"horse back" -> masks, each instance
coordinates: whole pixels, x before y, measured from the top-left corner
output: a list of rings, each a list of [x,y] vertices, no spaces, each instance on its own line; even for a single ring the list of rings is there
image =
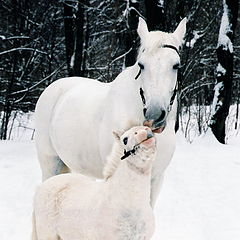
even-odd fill
[[[56,81],[49,85],[43,92],[39,98],[36,105],[35,112],[35,120],[36,134],[35,138],[38,151],[42,151],[46,150],[50,153],[54,152],[52,149],[51,143],[50,143],[48,134],[53,111],[60,97],[75,86],[82,83],[80,82],[86,80],[86,78],[76,77],[72,77],[68,78],[63,78]]]
[[[45,152],[45,155],[57,156],[72,170],[86,174],[94,172],[94,175],[101,176],[100,170],[102,163],[99,159],[98,144],[97,145],[99,128],[104,106],[103,102],[107,94],[109,88],[109,84],[104,83],[91,79],[75,77],[58,80],[49,86],[42,94],[37,104],[36,111],[36,143],[38,152]],[[72,151],[68,151],[71,147]],[[82,171],[86,168],[86,172]]]

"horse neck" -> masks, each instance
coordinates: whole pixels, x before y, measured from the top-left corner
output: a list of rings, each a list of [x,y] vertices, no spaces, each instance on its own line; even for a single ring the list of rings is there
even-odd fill
[[[125,124],[128,128],[131,126],[138,125],[142,124],[143,120],[142,105],[141,99],[139,93],[140,86],[139,85],[139,81],[136,81],[135,78],[139,70],[139,66],[135,65],[126,69],[118,75],[118,76],[112,83],[108,98],[106,99],[111,99],[111,102],[106,103],[105,114],[106,119],[114,122],[115,127],[120,127],[116,130],[125,130]]]
[[[111,93],[113,93],[116,98],[117,95],[117,99],[121,98],[126,101],[126,97],[134,98],[134,97],[139,95],[138,83],[139,82],[135,80],[136,75],[138,74],[139,68],[136,64],[132,66],[127,68],[118,75],[116,79],[112,82]],[[117,101],[117,104],[119,104],[119,101]]]
[[[107,180],[108,186],[114,191],[121,196],[127,197],[128,201],[133,201],[135,204],[139,201],[145,201],[150,202],[150,188],[151,174],[152,162],[153,161],[149,160],[149,165],[144,168],[137,168],[137,166],[131,166],[129,159],[120,160],[123,154],[123,150],[118,152],[119,164],[112,176]],[[136,155],[127,157],[132,158],[131,162],[138,161],[142,161],[140,154],[136,154]]]

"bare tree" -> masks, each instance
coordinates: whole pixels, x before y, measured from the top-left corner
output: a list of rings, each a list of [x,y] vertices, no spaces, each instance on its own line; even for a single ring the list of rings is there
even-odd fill
[[[61,15],[60,6],[54,5],[50,2],[41,2],[34,0],[30,2],[29,0],[0,0],[0,13],[1,17],[0,26],[0,113],[0,139],[9,139],[10,118],[15,115],[15,112],[20,110],[26,112],[34,109],[37,100],[42,90],[54,80],[63,69],[62,64],[64,58],[62,53],[63,45],[63,37],[60,33],[63,26],[59,20]]]
[[[240,28],[235,28],[236,19],[230,24],[231,30],[225,35],[232,41],[234,35],[234,65],[234,72],[230,73],[232,58],[227,50],[219,44],[219,49],[215,52],[219,33],[218,28],[222,13],[222,1],[198,0],[123,0],[63,0],[59,1],[15,0],[0,0],[0,127],[1,131],[0,137],[8,138],[11,118],[15,115],[15,111],[32,111],[40,94],[50,83],[59,78],[73,75],[90,77],[105,82],[110,82],[126,67],[135,63],[139,41],[136,32],[139,16],[145,17],[150,30],[174,31],[177,25],[183,17],[188,17],[186,43],[181,52],[181,77],[179,81],[179,97],[180,127],[185,132],[187,137],[200,134],[208,129],[210,115],[209,108],[214,97],[214,109],[216,110],[227,102],[238,105],[234,107],[235,127],[239,127],[240,78]],[[237,0],[231,1],[227,0],[229,22],[236,18],[237,7]],[[220,115],[216,113],[217,118],[221,119],[229,114],[227,106]],[[217,86],[225,85],[224,89],[215,87],[214,91],[216,77],[215,70],[217,64]],[[224,125],[217,120],[215,124],[219,127]],[[229,90],[225,94],[225,87]],[[213,127],[214,116],[211,122]]]
[[[167,4],[166,1],[162,0],[145,0],[146,14],[147,21],[148,27],[150,31],[155,30],[167,31],[166,30],[166,23],[165,4]]]
[[[66,0],[63,2],[64,12],[64,17],[65,35],[66,57],[67,65],[69,76],[83,76],[84,74],[82,70],[83,69],[82,65],[83,61],[84,35],[84,24],[86,4],[86,0]]]
[[[229,112],[229,108],[231,103],[232,90],[233,76],[233,42],[235,30],[237,22],[238,12],[238,0],[223,0],[223,13],[220,26],[218,42],[217,49],[218,65],[216,70],[217,74],[216,79],[216,84],[214,90],[213,111],[210,126],[213,133],[219,142],[225,143],[226,130],[225,129],[225,122]]]

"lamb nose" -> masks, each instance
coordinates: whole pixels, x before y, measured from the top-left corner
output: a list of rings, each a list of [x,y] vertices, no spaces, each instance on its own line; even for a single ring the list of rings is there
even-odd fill
[[[152,120],[145,120],[143,124],[145,126],[150,127],[148,128],[152,127],[154,121]]]
[[[153,131],[147,131],[147,139],[152,138],[154,136],[152,132]]]

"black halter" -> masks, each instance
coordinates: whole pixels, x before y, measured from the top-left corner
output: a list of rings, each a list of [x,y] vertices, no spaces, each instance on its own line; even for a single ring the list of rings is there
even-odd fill
[[[174,102],[178,89],[178,82],[177,82],[173,91],[172,98],[171,96],[170,103],[168,111],[170,112],[172,108],[172,106]],[[170,48],[176,51],[180,58],[180,54],[179,51],[176,47],[172,45],[166,45],[168,44],[164,45],[161,47],[166,48]]]
[[[163,48],[170,48],[176,51],[180,58],[180,54],[179,51],[175,46],[166,44],[160,47]]]
[[[173,91],[172,97],[171,97],[169,106],[168,111],[170,112],[172,108],[172,106],[174,102],[178,89],[178,84],[177,82]]]
[[[123,160],[131,155],[135,155],[135,153],[138,147],[139,147],[137,144],[136,147],[135,145],[133,149],[128,151],[124,150],[124,154],[121,158],[121,160]]]

